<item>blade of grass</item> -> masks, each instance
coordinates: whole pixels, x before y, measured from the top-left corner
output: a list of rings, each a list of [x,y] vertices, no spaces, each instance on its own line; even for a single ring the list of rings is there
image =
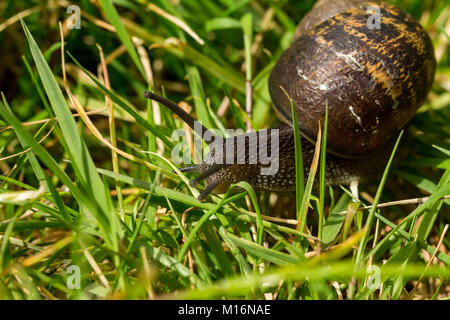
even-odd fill
[[[348,203],[351,199],[349,195],[344,192],[341,197],[335,206],[332,210],[328,218],[323,227],[323,231],[322,236],[323,247],[325,248],[331,245],[338,235],[344,223],[346,215],[338,214],[346,208]]]
[[[172,270],[178,273],[180,276],[189,278],[195,286],[199,286],[202,282],[197,275],[187,268],[181,263],[177,261],[177,260],[160,249],[149,246],[147,249],[149,256],[163,265]]]
[[[239,297],[254,288],[263,286],[270,287],[274,287],[281,281],[295,281],[306,280],[310,282],[322,280],[335,279],[349,279],[353,278],[361,279],[367,276],[367,272],[366,268],[355,268],[352,260],[344,260],[321,265],[314,261],[298,264],[291,264],[283,266],[262,274],[254,273],[250,276],[245,276],[235,277],[214,283],[210,286],[207,286],[194,290],[185,291],[177,294],[177,298],[182,299],[203,299],[223,296],[230,297]],[[380,266],[380,273],[387,277],[398,275],[402,275],[406,277],[417,277],[421,275],[425,268],[423,265],[411,265],[407,268],[403,270],[397,265],[391,265],[389,266]],[[429,277],[434,277],[441,276],[445,277],[450,275],[450,269],[444,269],[432,266],[424,273]]]
[[[145,215],[146,217],[145,212],[147,212],[154,189],[159,179],[158,180],[159,172],[155,177],[150,187],[150,189],[147,195],[143,207],[142,205],[141,215],[138,220],[138,223],[136,227],[135,231],[134,231],[127,249],[127,254],[131,253],[141,230],[143,223],[143,222]]]
[[[21,136],[21,137],[33,150],[38,156],[41,160],[53,173],[59,177],[62,182],[66,185],[73,194],[80,202],[82,201],[87,205],[91,205],[91,203],[78,188],[72,182],[68,176],[61,170],[56,162],[50,155],[41,145],[37,143],[21,124],[19,120],[11,111],[8,105],[0,103],[0,115],[12,125],[16,131],[17,135]],[[94,209],[93,205],[91,208]]]
[[[434,148],[440,151],[448,156],[450,156],[450,150],[448,150],[439,146],[435,145],[433,145]]]
[[[13,230],[14,230],[14,226],[16,222],[18,217],[21,213],[21,211],[18,211],[14,216],[11,221],[7,226],[5,233],[1,239],[0,254],[0,271],[4,271],[3,270],[6,265],[5,260],[4,260],[7,256],[5,251],[9,248],[8,245],[10,241],[10,237]]]
[[[203,215],[194,228],[187,237],[185,242],[178,255],[178,261],[181,261],[184,257],[188,249],[194,238],[197,234],[199,230],[209,219],[213,215],[226,204],[236,200],[243,197],[246,194],[240,194],[227,198],[230,191],[228,191],[217,205],[210,209],[207,213]]]
[[[100,0],[100,3],[107,17],[116,30],[117,35],[128,52],[134,63],[138,69],[144,79],[146,79],[145,73],[137,53],[125,28],[113,4],[110,0]]]
[[[306,221],[307,213],[309,206],[311,195],[314,181],[317,170],[319,159],[321,147],[321,134],[320,121],[319,124],[319,129],[316,143],[314,156],[312,161],[304,194],[302,199],[300,211],[300,216],[298,226],[298,231],[303,231],[306,225]]]
[[[322,241],[322,237],[324,218],[325,194],[325,176],[326,154],[326,144],[327,136],[328,114],[328,101],[327,99],[325,109],[325,115],[323,131],[322,142],[321,146],[320,167],[320,182],[319,186],[320,190],[319,199],[319,211],[318,232],[318,237],[320,241]]]
[[[417,235],[417,239],[419,242],[423,242],[427,239],[431,232],[435,224],[436,219],[441,210],[440,210],[444,202],[443,198],[442,200],[438,200],[435,204],[428,209],[426,211],[422,217],[416,232],[414,235]],[[450,185],[450,169],[448,169],[443,175],[438,185],[435,190],[436,191],[446,185]]]
[[[297,115],[293,101],[289,95],[283,87],[279,87],[283,90],[290,102],[291,108],[293,130],[295,147],[295,160],[296,182],[296,217],[298,221],[301,217],[302,213],[302,203],[299,199],[303,199],[305,192],[305,183],[303,161],[303,156],[301,142],[301,137],[299,129],[299,124]],[[299,230],[302,231],[302,229]]]
[[[218,17],[209,20],[205,22],[205,30],[208,32],[219,30],[234,29],[242,28],[241,27],[242,25],[240,21],[229,17]]]
[[[191,90],[192,97],[194,101],[195,108],[198,119],[206,128],[212,128],[214,127],[213,123],[209,114],[208,107],[205,102],[205,95],[203,86],[201,80],[200,74],[196,66],[188,66],[186,70],[189,86]]]
[[[251,124],[253,108],[252,107],[253,99],[252,76],[252,55],[251,48],[253,40],[253,17],[251,13],[246,13],[241,19],[244,41],[245,66],[246,78],[246,111],[248,118],[247,124],[246,126],[248,131],[252,129],[252,125]]]
[[[273,263],[277,265],[282,265],[295,264],[301,260],[296,256],[291,255],[271,249],[265,247],[257,244],[251,241],[245,240],[225,231],[227,233],[227,237],[232,241],[238,246],[248,253],[258,257],[266,261]]]
[[[251,200],[256,213],[256,217],[257,237],[257,244],[262,245],[263,236],[264,230],[263,220],[262,220],[260,207],[257,199],[256,194],[253,188],[249,183],[242,181],[236,184],[236,186],[242,188],[247,191],[248,194]]]
[[[201,45],[204,45],[204,41],[183,21],[178,17],[173,16],[169,14],[163,10],[152,3],[149,3],[147,7],[152,11],[165,18],[173,23],[183,30],[188,34]]]
[[[226,84],[242,93],[245,93],[245,82],[241,75],[230,65],[220,64],[204,54],[198,51],[186,43],[182,42],[177,42],[175,45],[171,44],[164,44],[164,38],[156,38],[146,30],[132,21],[124,19],[124,23],[131,33],[132,33],[148,42],[162,44],[159,46],[175,56],[181,59],[185,58],[200,68],[207,73],[210,74]]]
[[[195,197],[173,190],[158,186],[155,186],[155,195],[162,196],[167,195],[169,199],[174,200],[185,205],[206,210],[210,210],[215,207],[215,204],[205,202],[201,202]],[[121,174],[117,174],[111,171],[101,169],[97,169],[99,173],[108,177],[114,180],[118,180],[127,184],[146,190],[150,190],[151,184],[138,179]],[[271,228],[278,231],[289,234],[314,240],[317,240],[317,238],[292,228],[278,225],[267,221],[262,221],[264,228]],[[256,217],[249,213],[245,213],[245,209],[240,212],[236,212],[236,210],[226,209],[223,214],[229,215],[234,219],[249,223],[256,223]]]
[[[73,116],[51,71],[34,39],[23,20],[21,20],[23,28],[27,38],[29,46],[50,103],[58,119],[57,121],[61,129],[66,141],[71,142],[66,145],[68,154],[71,159],[71,164],[75,171],[82,191],[98,209],[89,212],[99,220],[102,231],[106,241],[112,248],[117,249],[118,241],[122,234],[117,217],[112,207],[112,203],[108,193],[105,192],[105,186],[96,170],[94,163],[84,142],[80,136]],[[22,125],[16,125],[16,129]]]
[[[158,128],[147,121],[140,115],[135,111],[133,107],[130,106],[117,96],[118,95],[109,90],[95,77],[86,69],[68,52],[67,53],[78,67],[115,103],[134,118],[139,125],[152,132],[156,136],[162,140],[169,148],[173,148],[173,143],[164,136]]]
[[[363,254],[367,243],[368,238],[370,234],[376,210],[388,176],[390,168],[396,152],[402,136],[403,134],[403,130],[399,135],[396,142],[392,152],[389,160],[386,166],[381,180],[379,185],[373,202],[373,206],[369,212],[366,222],[365,226],[366,232],[361,241],[359,245],[355,261],[355,265],[359,265],[361,263]]]
[[[252,271],[250,266],[245,258],[234,243],[228,236],[229,233],[226,231],[225,227],[221,226],[220,225],[219,232],[219,233],[226,244],[228,246],[239,265],[241,273],[245,274],[246,275],[251,275]]]

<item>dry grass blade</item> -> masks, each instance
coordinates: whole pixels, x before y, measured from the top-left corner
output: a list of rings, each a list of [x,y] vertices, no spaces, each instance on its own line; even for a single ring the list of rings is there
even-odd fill
[[[93,257],[87,249],[81,239],[79,237],[78,242],[88,262],[91,266],[94,271],[99,278],[102,284],[109,290],[111,290],[111,286],[106,278],[103,273],[101,269]]]
[[[117,147],[116,129],[115,125],[114,112],[114,105],[111,99],[107,96],[105,96],[106,107],[109,111],[109,117],[108,117],[110,137],[112,146]],[[97,44],[98,49],[100,54],[101,66],[101,74],[99,70],[99,79],[102,73],[104,77],[104,84],[109,91],[111,88],[107,66],[104,56],[102,47]],[[123,197],[120,184],[117,184],[116,187],[119,205],[120,215],[123,222],[125,219],[125,210],[123,204]],[[111,149],[112,163],[114,172],[119,173],[119,161],[117,152]]]
[[[21,262],[22,266],[26,267],[30,267],[39,262],[40,262],[50,256],[54,253],[68,245],[73,241],[73,236],[69,236],[57,242],[52,245],[44,250],[41,251],[34,255],[28,257]]]
[[[22,151],[15,154],[10,155],[2,158],[0,158],[0,161],[3,161],[11,159],[17,157],[26,153],[32,150],[33,149],[29,148],[27,149]],[[38,141],[38,144],[40,144],[48,138],[52,132],[54,128],[54,126],[51,127],[49,131],[43,138]]]
[[[77,99],[72,93],[67,83],[65,74],[66,74],[64,59],[64,54],[62,54],[62,61],[63,79],[65,79],[65,86],[66,92],[72,105],[77,111],[83,121],[94,136],[106,146],[114,152],[130,160],[138,163],[143,165],[152,170],[156,170],[160,169],[160,168],[148,162],[138,158],[114,146],[111,142],[104,138],[100,132],[90,119],[87,113],[81,105]],[[167,171],[165,174],[169,177],[173,179],[178,180],[177,176]],[[64,46],[62,46],[62,50],[64,50]],[[62,30],[61,33],[62,36]]]
[[[427,264],[425,269],[417,281],[412,291],[408,295],[410,299],[412,299],[422,280],[425,273],[432,263],[438,252],[442,244],[446,234],[449,228],[449,224],[446,224],[440,237],[439,241],[433,254],[429,260]]]
[[[152,11],[153,11],[159,15],[170,21],[179,27],[187,33],[195,40],[196,40],[199,44],[204,45],[204,40],[201,39],[187,24],[178,18],[170,14],[158,7],[152,3],[150,3],[149,5],[148,3],[148,8]]]
[[[380,208],[394,206],[401,205],[416,204],[420,204],[428,200],[431,197],[424,197],[420,198],[415,198],[402,200],[394,201],[383,203],[378,204],[375,208]],[[373,208],[373,206],[366,206],[359,208],[359,210],[364,210]],[[450,199],[450,195],[441,198],[441,200],[448,199]],[[342,211],[338,213],[341,214],[346,214],[347,211]]]
[[[22,19],[36,12],[40,11],[41,8],[38,6],[24,10],[17,14],[9,18],[2,23],[0,25],[0,33],[8,27],[16,23],[22,18]]]
[[[48,118],[40,120],[32,121],[28,122],[24,122],[21,124],[25,127],[37,125],[41,124],[45,124],[51,121],[56,121],[59,119],[56,117],[52,118]],[[87,115],[102,115],[102,113],[107,109],[105,108],[101,108],[101,109],[89,111],[86,112]],[[1,133],[5,131],[15,129],[11,126],[5,126],[0,129],[0,133]],[[75,118],[81,116],[77,113],[76,113],[72,115],[75,117]]]
[[[297,225],[299,231],[303,232],[306,227],[306,222],[310,199],[313,184],[318,167],[321,150],[321,146],[322,136],[320,122],[319,123],[319,128],[316,142],[315,146],[315,150],[309,173],[304,195],[302,200],[301,211],[300,210],[301,215]]]

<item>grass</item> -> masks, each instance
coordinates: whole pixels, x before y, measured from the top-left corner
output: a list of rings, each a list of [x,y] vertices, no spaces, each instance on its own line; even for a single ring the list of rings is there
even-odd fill
[[[153,88],[179,103],[209,128],[252,128],[257,130],[278,124],[271,108],[266,78],[278,57],[289,45],[299,19],[312,7],[314,1],[195,1],[143,0],[56,2],[47,8],[38,1],[6,1],[0,4],[0,39],[2,47],[0,66],[0,286],[0,299],[145,299],[164,298],[207,299],[219,298],[238,299],[448,299],[450,267],[448,227],[450,214],[450,56],[449,52],[450,8],[445,1],[392,1],[420,21],[432,38],[438,60],[436,79],[428,99],[405,129],[400,147],[391,154],[395,162],[387,164],[383,179],[359,186],[360,200],[344,187],[324,188],[323,179],[325,160],[326,129],[318,143],[315,167],[302,169],[302,160],[297,155],[297,182],[310,172],[308,182],[289,195],[255,191],[245,182],[221,195],[212,195],[202,202],[196,200],[203,187],[193,188],[170,160],[176,142],[171,137],[174,130],[185,126],[162,106],[145,100],[142,92]],[[66,8],[73,3],[81,8],[81,29],[68,29]],[[189,130],[187,149],[192,152],[195,139]],[[296,151],[301,147],[300,136],[296,137]],[[313,179],[321,185],[313,189]]]

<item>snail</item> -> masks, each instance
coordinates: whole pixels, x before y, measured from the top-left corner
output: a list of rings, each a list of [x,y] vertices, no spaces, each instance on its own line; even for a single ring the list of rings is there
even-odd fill
[[[426,98],[433,82],[436,64],[432,43],[426,31],[408,14],[389,4],[354,0],[331,1],[319,0],[298,26],[291,46],[280,56],[269,77],[269,90],[275,112],[284,123],[277,128],[257,131],[256,138],[267,137],[268,151],[277,153],[278,169],[274,174],[262,175],[260,169],[265,166],[259,156],[259,146],[251,151],[250,132],[243,135],[245,143],[244,161],[239,162],[235,155],[234,162],[226,164],[215,161],[217,153],[226,152],[225,147],[214,148],[201,164],[180,168],[184,172],[200,172],[199,176],[190,182],[193,186],[202,180],[206,181],[206,187],[198,199],[204,199],[210,192],[223,193],[233,184],[243,180],[250,183],[256,190],[280,191],[295,191],[295,149],[290,97],[293,101],[302,139],[302,151],[305,169],[311,165],[319,126],[323,126],[326,110],[328,105],[327,145],[325,180],[326,185],[349,184],[353,181],[364,181],[377,176],[390,155],[392,140],[409,121]],[[173,102],[146,90],[145,97],[161,102],[193,128],[195,120]],[[224,142],[235,142],[243,136],[226,138]],[[271,148],[275,133],[279,144]],[[214,137],[213,147],[221,138]],[[202,136],[208,129],[201,127]],[[378,10],[375,17],[373,8]],[[239,151],[234,143],[234,151]]]

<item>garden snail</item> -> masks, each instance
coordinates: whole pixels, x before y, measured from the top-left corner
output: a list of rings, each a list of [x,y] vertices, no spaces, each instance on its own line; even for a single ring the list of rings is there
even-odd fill
[[[283,191],[295,190],[295,152],[290,101],[286,93],[292,98],[298,119],[302,140],[303,161],[306,169],[310,166],[314,151],[314,145],[320,122],[323,128],[326,105],[328,105],[327,152],[325,179],[327,184],[348,184],[352,181],[361,181],[376,175],[385,163],[390,152],[389,143],[409,121],[426,98],[433,82],[436,65],[432,43],[424,29],[408,14],[391,5],[357,0],[339,1],[319,0],[299,25],[291,45],[278,60],[269,77],[269,89],[275,111],[284,124],[278,128],[279,139],[278,150],[279,169],[274,175],[261,175],[258,154],[253,154],[246,148],[245,163],[221,164],[214,162],[214,155],[205,158],[203,163],[180,169],[201,173],[192,183],[205,179],[208,186],[198,198],[203,199],[212,191],[220,193],[226,191],[230,185],[239,181],[246,181],[258,190]],[[145,96],[165,104],[194,129],[194,119],[175,104],[150,92],[146,92]],[[368,8],[378,8],[379,26],[370,28],[368,22],[374,14]],[[256,132],[258,138],[268,133],[269,146],[273,129]]]

